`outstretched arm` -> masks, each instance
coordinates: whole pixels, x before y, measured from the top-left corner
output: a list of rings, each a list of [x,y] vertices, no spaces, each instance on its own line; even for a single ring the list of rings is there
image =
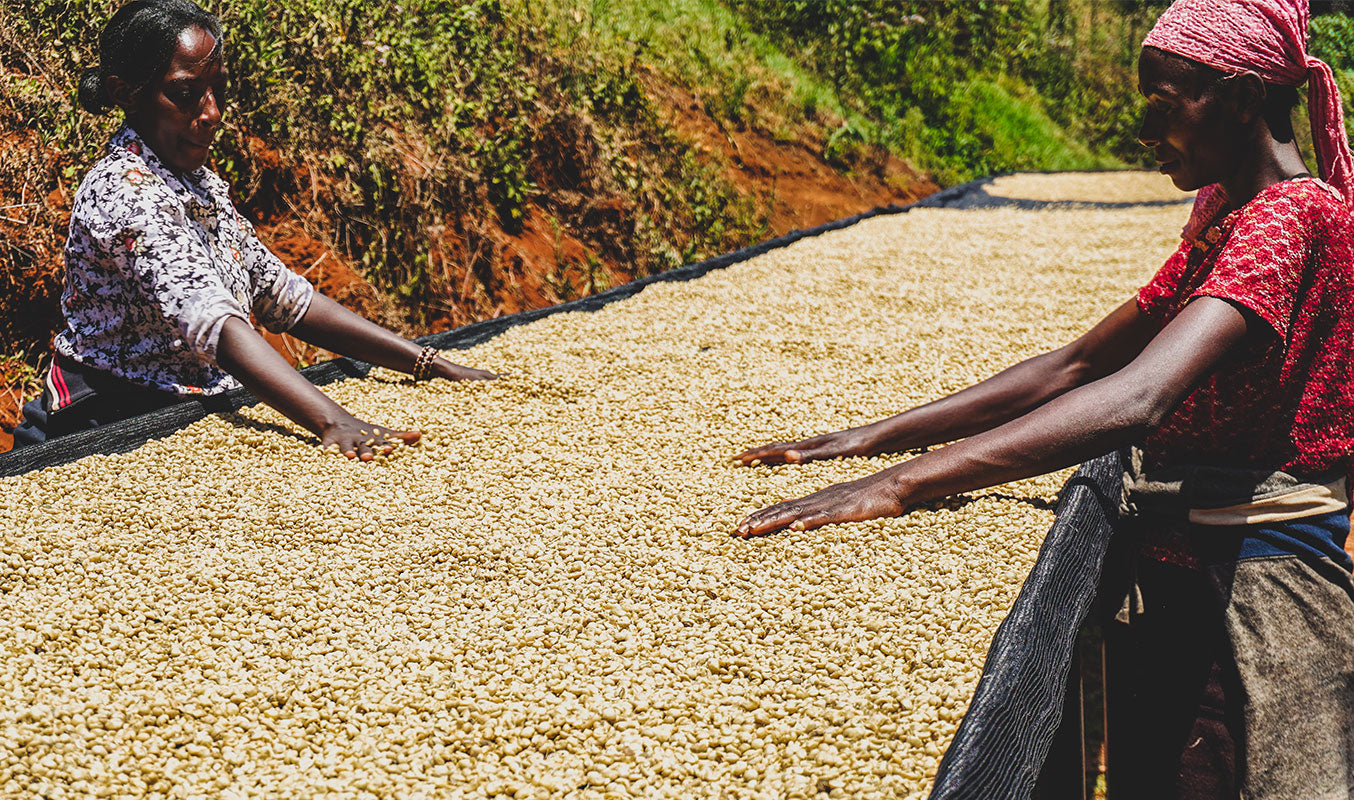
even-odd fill
[[[412,371],[421,347],[366,319],[316,291],[305,314],[288,332],[306,342],[343,355],[380,366],[408,373]],[[498,377],[491,372],[465,367],[439,357],[434,360],[432,375],[454,380],[483,380]]]
[[[257,397],[320,438],[322,447],[336,446],[346,456],[368,461],[378,452],[389,453],[397,443],[413,444],[422,436],[418,431],[396,431],[359,420],[328,397],[293,368],[242,318],[231,316],[223,323],[217,348],[217,362]]]
[[[1140,311],[1133,299],[1114,310],[1086,334],[1062,348],[1030,358],[962,391],[871,424],[792,443],[779,442],[749,449],[736,457],[743,465],[793,463],[844,456],[870,456],[885,452],[896,452],[964,438],[996,427],[1017,418],[1072,389],[1117,371],[1137,356],[1160,329],[1160,324]]]
[[[836,485],[798,500],[787,501],[752,514],[738,526],[736,533],[744,537],[771,533],[785,528],[810,529],[833,523],[900,515],[915,505],[943,496],[1004,483],[1070,466],[1139,439],[1162,421],[1247,335],[1248,317],[1227,301],[1203,296],[1190,304],[1128,364],[1113,374],[1058,396],[1019,418],[955,444],[926,454],[861,480]]]

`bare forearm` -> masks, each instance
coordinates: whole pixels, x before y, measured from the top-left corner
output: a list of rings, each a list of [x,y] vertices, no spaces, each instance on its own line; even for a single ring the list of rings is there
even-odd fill
[[[293,327],[290,332],[304,341],[346,356],[398,371],[412,373],[423,347],[400,336],[352,312],[326,297],[317,293],[305,315]],[[439,356],[431,361],[428,376],[457,380],[481,380],[497,377],[492,373],[455,364]]]
[[[410,372],[422,348],[418,345],[352,312],[323,295],[316,292],[305,315],[292,328],[289,333],[311,344],[351,358],[403,372]]]
[[[1096,382],[1057,397],[1016,419],[948,446],[922,455],[888,470],[908,506],[966,491],[1002,484],[1068,467],[1141,439],[1175,401],[1174,397],[1146,396],[1134,391],[1126,375]]]
[[[789,527],[809,529],[836,522],[858,521],[902,514],[919,503],[955,493],[995,485],[1069,466],[1137,439],[1156,426],[1250,334],[1248,316],[1227,301],[1205,296],[1191,303],[1126,366],[1105,377],[1054,397],[1018,418],[892,468],[852,482],[830,486],[804,498],[788,500],[749,515],[736,529],[737,536],[762,535]],[[1124,353],[1137,347],[1132,338],[1117,343]],[[1089,370],[1091,375],[1116,359],[1103,359]],[[1270,330],[1260,322],[1257,331]],[[1135,312],[1127,304],[1121,311]]]
[[[895,451],[960,439],[990,430],[1020,417],[1073,389],[1111,374],[1124,367],[1138,355],[1159,329],[1159,324],[1139,312],[1135,298],[1122,304],[1076,341],[1059,349],[1024,361],[963,391],[880,422],[872,433],[881,443],[880,451]]]
[[[789,527],[805,530],[836,522],[851,522],[898,515],[928,500],[1048,472],[1105,452],[1137,437],[1172,395],[1144,395],[1128,390],[1134,385],[1118,376],[1077,389],[1049,402],[1021,418],[875,474],[851,482],[830,486],[806,497],[783,502],[751,514],[734,531],[739,537],[762,535]]]
[[[348,415],[346,411],[298,373],[244,320],[231,316],[223,325],[217,349],[217,358],[219,365],[237,379],[260,400],[276,409],[294,422],[318,436],[327,428]]]
[[[1142,438],[1148,431],[1160,425],[1194,387],[1235,348],[1239,347],[1248,334],[1248,317],[1227,301],[1206,297],[1191,303],[1173,322],[1168,334],[1153,340],[1140,357],[1112,375],[1077,388],[1004,425],[900,465],[892,476],[909,504],[1036,475],[1067,467]]]
[[[1062,350],[1031,358],[957,393],[864,427],[878,444],[878,452],[891,452],[921,447],[968,437],[994,428],[1022,416],[1077,386],[1079,377]]]
[[[366,422],[356,417],[333,401],[294,369],[243,319],[231,317],[224,322],[217,348],[217,363],[237,379],[258,398],[318,437],[322,446],[354,459],[368,462],[378,455],[391,453],[397,445],[416,443],[422,436],[417,430],[399,430]]]
[[[1024,361],[960,392],[880,421],[859,427],[813,437],[800,442],[778,442],[751,448],[734,458],[747,466],[765,463],[793,463],[846,456],[871,456],[886,452],[896,452],[963,438],[994,428],[1020,416],[1078,385],[1087,371],[1073,358],[1069,347]]]
[[[869,425],[814,437],[798,442],[778,442],[751,448],[734,458],[746,465],[769,463],[794,463],[847,456],[869,456],[921,447],[972,436],[1008,423],[1075,388],[1117,371],[1137,356],[1159,329],[1158,324],[1140,312],[1134,299],[1122,304],[1075,342],[1051,352],[1028,359],[960,392]]]

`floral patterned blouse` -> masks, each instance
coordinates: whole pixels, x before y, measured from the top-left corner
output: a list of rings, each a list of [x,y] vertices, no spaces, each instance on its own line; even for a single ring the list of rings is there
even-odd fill
[[[248,321],[251,311],[270,332],[287,331],[307,312],[314,290],[308,281],[290,270],[260,242],[252,226],[233,208],[224,180],[204,167],[181,177],[170,170],[125,123],[112,137],[106,155],[87,174],[76,193],[65,250],[66,275],[61,304],[67,327],[55,339],[56,351],[84,365],[113,374],[137,384],[183,395],[216,395],[240,384],[216,365],[216,347],[224,321],[231,316]]]

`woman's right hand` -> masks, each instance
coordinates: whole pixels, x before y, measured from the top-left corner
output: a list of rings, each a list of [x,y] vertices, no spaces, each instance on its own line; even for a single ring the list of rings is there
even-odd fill
[[[340,453],[350,459],[356,459],[364,462],[371,461],[377,454],[388,455],[399,445],[413,445],[421,439],[420,431],[399,431],[362,421],[348,414],[347,417],[326,427],[320,434],[321,447],[332,452]]]
[[[735,461],[745,466],[806,463],[810,461],[853,456],[873,456],[881,452],[870,426],[866,426],[817,436],[796,442],[776,442],[749,449],[734,457]]]

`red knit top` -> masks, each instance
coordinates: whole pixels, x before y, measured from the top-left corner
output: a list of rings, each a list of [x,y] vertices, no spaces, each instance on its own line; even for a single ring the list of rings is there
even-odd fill
[[[1271,331],[1222,366],[1193,391],[1145,442],[1147,465],[1198,464],[1276,469],[1307,476],[1349,471],[1354,459],[1354,259],[1354,216],[1339,194],[1319,180],[1301,177],[1269,186],[1241,208],[1220,216],[1215,191],[1201,191],[1182,245],[1138,295],[1140,310],[1165,324],[1194,297],[1209,296],[1230,301],[1257,316]]]

